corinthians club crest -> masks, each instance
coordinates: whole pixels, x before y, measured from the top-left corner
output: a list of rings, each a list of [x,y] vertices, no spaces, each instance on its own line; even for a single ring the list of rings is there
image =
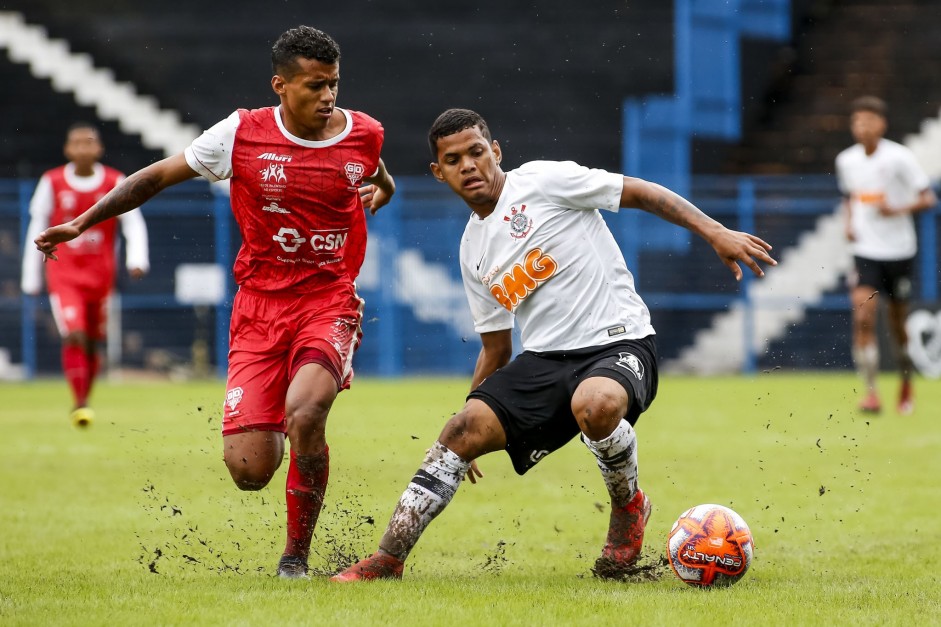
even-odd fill
[[[533,225],[532,218],[524,214],[527,205],[521,205],[519,209],[515,207],[511,207],[510,214],[504,216],[503,220],[510,223],[510,236],[516,239],[522,239],[526,237],[531,230]]]

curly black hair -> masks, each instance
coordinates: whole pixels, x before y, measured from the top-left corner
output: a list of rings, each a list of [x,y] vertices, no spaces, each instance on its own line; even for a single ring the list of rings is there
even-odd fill
[[[440,138],[448,136],[469,128],[478,127],[488,142],[492,141],[491,134],[486,121],[476,112],[467,109],[451,108],[440,114],[431,127],[428,133],[428,141],[433,160],[437,162],[437,142]]]
[[[314,59],[328,65],[336,64],[340,58],[340,48],[336,41],[324,32],[309,26],[302,25],[285,31],[272,46],[271,59],[273,72],[289,79],[298,69],[297,58]]]

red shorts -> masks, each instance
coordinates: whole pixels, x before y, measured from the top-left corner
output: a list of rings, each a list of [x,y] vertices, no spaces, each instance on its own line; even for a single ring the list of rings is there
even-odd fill
[[[268,294],[240,288],[235,297],[231,318],[227,390],[223,410],[223,435],[241,432],[262,430],[286,432],[285,402],[288,385],[299,367],[307,363],[319,363],[333,375],[340,389],[347,389],[353,377],[352,358],[362,336],[361,324],[364,302],[351,286],[326,294],[294,295]]]
[[[50,301],[52,312],[60,334],[63,338],[74,332],[84,332],[89,339],[97,341],[104,339],[106,330],[107,316],[107,297],[101,298],[91,298],[80,290],[66,289],[60,289],[50,294]]]

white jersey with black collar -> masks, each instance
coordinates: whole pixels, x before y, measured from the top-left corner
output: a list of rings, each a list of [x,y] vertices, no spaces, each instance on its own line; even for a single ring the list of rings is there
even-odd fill
[[[472,214],[463,234],[460,251],[461,272],[477,333],[483,333],[512,328],[514,317],[519,321],[523,350],[539,352],[577,349],[644,337],[654,333],[647,307],[634,289],[634,281],[614,238],[598,210],[618,211],[624,176],[570,162],[533,161],[507,173],[504,188],[493,212],[483,220]]]

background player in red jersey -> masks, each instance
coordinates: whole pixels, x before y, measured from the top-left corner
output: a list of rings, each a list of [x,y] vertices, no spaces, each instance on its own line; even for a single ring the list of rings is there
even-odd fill
[[[366,237],[364,206],[374,213],[390,199],[396,188],[380,157],[384,134],[381,124],[363,113],[337,108],[340,49],[332,38],[317,29],[303,26],[283,32],[272,48],[273,87],[281,106],[237,111],[195,140],[184,152],[141,169],[84,214],[37,236],[36,247],[53,259],[60,244],[74,238],[97,223],[136,207],[166,187],[200,175],[211,181],[231,179],[231,206],[243,238],[233,270],[239,290],[234,300],[230,331],[229,369],[223,419],[224,460],[234,481],[242,490],[257,490],[266,486],[283,460],[285,434],[292,444],[286,489],[288,538],[277,572],[285,578],[306,577],[310,541],[324,498],[330,464],[324,430],[327,416],[339,391],[348,387],[352,378],[352,358],[361,336],[362,301],[356,293],[354,282],[365,255]]]
[[[92,423],[94,415],[87,402],[99,367],[98,345],[105,335],[107,298],[114,286],[117,222],[112,220],[98,224],[58,252],[60,263],[45,265],[47,283],[53,314],[62,338],[62,366],[74,399],[71,419],[74,425],[84,428]],[[26,241],[30,242],[49,225],[68,221],[87,210],[124,179],[123,173],[100,163],[103,147],[97,127],[82,122],[71,125],[67,133],[64,151],[68,164],[43,173],[30,203],[30,220]],[[132,278],[140,279],[149,269],[146,225],[139,209],[120,215],[120,226],[126,240],[126,266]],[[38,295],[42,284],[42,255],[28,250],[24,252],[21,286],[24,294]]]

